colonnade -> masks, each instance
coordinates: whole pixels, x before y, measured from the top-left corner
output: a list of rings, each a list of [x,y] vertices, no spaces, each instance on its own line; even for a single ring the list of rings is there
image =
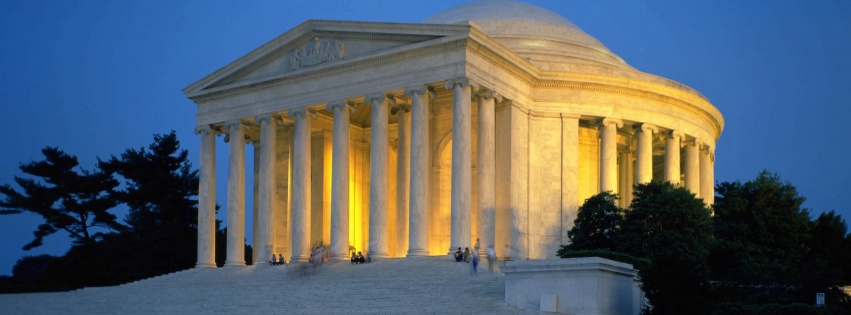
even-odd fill
[[[436,94],[425,85],[407,87],[403,94],[411,103],[396,105],[395,96],[383,92],[365,95],[363,102],[372,106],[371,115],[369,174],[369,239],[367,251],[374,258],[388,257],[388,240],[392,237],[397,245],[408,257],[429,255],[429,203],[430,181],[429,108]],[[482,248],[495,244],[496,171],[495,106],[503,97],[494,91],[479,86],[467,77],[446,80],[445,89],[452,92],[452,152],[450,248],[471,247],[473,223],[477,229]],[[635,139],[635,164],[631,163],[633,151],[618,151],[618,131],[626,125],[621,119],[604,117],[599,120],[599,191],[626,189],[632,184],[653,181],[653,138],[664,136],[664,180],[680,183],[680,147],[683,146],[684,185],[711,205],[714,184],[712,146],[676,130],[666,130],[649,123],[633,123]],[[228,222],[225,266],[245,266],[243,244],[245,236],[245,146],[246,122],[237,119],[220,124],[199,126],[195,131],[201,136],[199,182],[198,267],[215,267],[215,136],[227,131],[229,146],[227,213]],[[309,257],[311,224],[310,199],[311,161],[310,126],[317,113],[311,106],[288,110],[287,116],[295,122],[290,154],[291,170],[289,174],[289,225],[291,261],[305,261]],[[331,183],[330,258],[336,260],[349,259],[349,118],[355,104],[347,99],[327,102],[325,109],[333,115]],[[276,201],[275,192],[276,126],[281,123],[279,113],[262,113],[253,120],[260,130],[257,211],[255,257],[270,257],[274,246]],[[396,231],[388,229],[388,162],[389,115],[391,111],[398,115],[397,196]],[[476,196],[472,195],[472,100],[477,100],[478,118],[477,124]],[[476,211],[477,222],[472,222],[472,211]],[[478,208],[473,209],[474,197]]]
[[[599,122],[600,154],[600,191],[619,191],[614,188],[619,187],[621,197],[625,198],[624,207],[631,202],[632,184],[646,183],[653,180],[653,139],[658,136],[664,140],[664,155],[663,176],[659,180],[670,182],[677,185],[682,185],[704,201],[708,205],[714,204],[714,149],[710,142],[686,135],[679,130],[669,130],[663,131],[657,126],[647,123],[633,124],[634,130],[624,130],[627,134],[634,133],[635,149],[628,145],[626,149],[619,152],[620,167],[619,174],[615,165],[617,161],[613,156],[617,146],[617,138],[618,128],[624,128],[624,122],[618,119],[604,118]],[[681,149],[684,156],[681,160]],[[632,163],[634,151],[634,164]]]

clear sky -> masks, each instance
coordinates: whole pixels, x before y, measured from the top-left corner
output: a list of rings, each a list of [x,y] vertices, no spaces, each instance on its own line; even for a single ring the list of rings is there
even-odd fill
[[[12,183],[20,163],[43,158],[39,149],[52,145],[78,157],[83,168],[92,169],[97,157],[106,158],[151,143],[153,134],[176,130],[183,148],[188,149],[193,167],[197,168],[199,139],[193,134],[195,106],[180,90],[308,19],[417,22],[463,1],[357,0],[335,1],[166,1],[86,0],[78,1],[0,0],[0,125],[5,129],[0,156],[0,183]],[[798,188],[815,214],[836,209],[848,223],[851,219],[851,205],[842,199],[851,193],[851,130],[845,125],[851,117],[851,2],[842,0],[806,1],[671,0],[631,1],[528,0],[566,17],[637,69],[686,84],[705,95],[722,113],[727,123],[716,148],[716,181],[752,180],[762,168],[775,172]],[[26,252],[21,249],[41,219],[32,215],[0,216],[0,274],[11,274],[13,264],[23,255],[62,254],[71,246],[63,233],[48,237],[42,247]],[[225,219],[224,180],[219,183],[220,219]],[[226,161],[226,146],[219,144],[217,160]],[[218,163],[217,174],[226,174],[226,163]]]

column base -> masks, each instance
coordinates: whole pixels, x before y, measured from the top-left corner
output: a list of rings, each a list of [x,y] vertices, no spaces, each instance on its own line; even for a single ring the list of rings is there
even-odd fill
[[[424,249],[409,249],[409,250],[406,257],[415,257],[430,256],[430,252]]]
[[[295,256],[291,257],[290,261],[287,262],[289,263],[293,263],[308,262],[309,260],[309,256],[307,255],[303,255],[301,256]]]
[[[217,268],[216,264],[212,263],[202,263],[200,262],[196,264],[195,268]]]
[[[351,260],[351,256],[345,255],[339,255],[331,254],[328,259],[330,261],[349,261]]]
[[[225,267],[232,266],[237,266],[242,267],[246,266],[245,262],[241,262],[237,261],[238,262],[225,262]]]

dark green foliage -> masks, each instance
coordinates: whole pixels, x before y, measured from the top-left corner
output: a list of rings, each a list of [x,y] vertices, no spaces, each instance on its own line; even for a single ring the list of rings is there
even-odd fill
[[[653,307],[652,314],[707,314],[710,310],[710,304],[706,298],[710,269],[706,261],[712,244],[712,233],[710,211],[704,206],[703,202],[686,189],[666,182],[652,182],[635,186],[634,198],[621,226],[620,240],[616,250],[652,261],[652,267],[640,270],[640,275],[644,292]]]
[[[650,260],[633,256],[624,253],[603,249],[571,251],[563,248],[557,252],[560,258],[568,258],[591,257],[599,257],[626,263],[633,265],[633,269],[641,270],[650,268],[654,265]]]
[[[740,282],[745,284],[786,283],[793,279],[789,276],[794,274],[806,254],[810,237],[809,232],[810,223],[808,210],[801,208],[805,198],[799,195],[792,184],[781,182],[779,176],[763,171],[753,180],[745,183],[735,182],[724,182],[717,185],[716,190],[718,196],[715,200],[714,208],[715,212],[714,223],[718,245],[712,254],[711,261],[715,278],[719,280]]]
[[[166,135],[154,135],[154,141],[147,148],[128,149],[118,157],[113,156],[105,161],[99,161],[99,167],[107,172],[116,174],[125,180],[123,189],[114,191],[112,197],[130,208],[125,220],[129,226],[128,231],[108,240],[122,245],[104,244],[104,249],[108,249],[112,256],[119,256],[123,272],[132,275],[134,279],[172,272],[193,267],[196,261],[197,227],[197,206],[198,172],[191,169],[187,151],[180,149],[176,134],[174,130]]]
[[[92,244],[103,236],[103,232],[122,229],[122,225],[117,223],[115,215],[107,212],[118,204],[109,195],[119,183],[109,175],[99,170],[89,171],[83,169],[75,170],[79,164],[75,156],[69,155],[55,147],[45,147],[42,152],[46,158],[42,161],[33,161],[19,165],[20,169],[26,174],[39,178],[39,180],[15,176],[15,181],[24,191],[19,192],[7,184],[0,186],[0,192],[7,197],[0,202],[0,214],[15,214],[25,212],[37,214],[44,219],[44,223],[39,225],[34,233],[34,240],[24,246],[25,251],[41,245],[43,238],[59,231],[65,231],[71,238],[74,245],[81,246]]]
[[[775,304],[749,305],[730,303],[721,303],[713,307],[713,314],[718,315],[817,315],[844,314],[826,307],[819,307],[809,304],[796,303],[783,305]]]
[[[574,227],[568,231],[568,236],[571,241],[569,245],[562,246],[563,249],[572,250],[601,249],[612,249],[616,244],[616,238],[624,213],[622,209],[618,208],[616,204],[618,197],[610,192],[602,192],[587,199],[578,210],[577,218],[574,221]]]

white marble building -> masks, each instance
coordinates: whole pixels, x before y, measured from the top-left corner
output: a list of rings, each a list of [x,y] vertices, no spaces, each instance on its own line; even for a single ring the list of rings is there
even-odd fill
[[[226,206],[228,227],[226,265],[244,265],[245,215],[254,215],[254,249],[261,261],[278,252],[293,260],[306,260],[311,243],[328,242],[333,259],[347,259],[350,246],[379,258],[446,254],[451,248],[470,247],[479,238],[483,249],[492,243],[504,259],[550,259],[566,240],[581,201],[600,191],[613,190],[628,204],[632,184],[662,179],[683,185],[710,204],[713,198],[714,146],[725,124],[720,113],[702,94],[677,82],[638,71],[565,18],[543,8],[511,0],[492,0],[465,4],[438,13],[422,23],[387,23],[309,20],[185,88],[184,93],[197,104],[197,131],[201,140],[198,267],[214,267],[215,181],[227,180],[229,193],[219,199]],[[214,161],[216,143],[230,147],[228,161]],[[255,209],[246,209],[245,185],[253,185]],[[245,150],[255,150],[254,172],[245,170]],[[228,163],[228,174],[215,174],[215,163]]]

